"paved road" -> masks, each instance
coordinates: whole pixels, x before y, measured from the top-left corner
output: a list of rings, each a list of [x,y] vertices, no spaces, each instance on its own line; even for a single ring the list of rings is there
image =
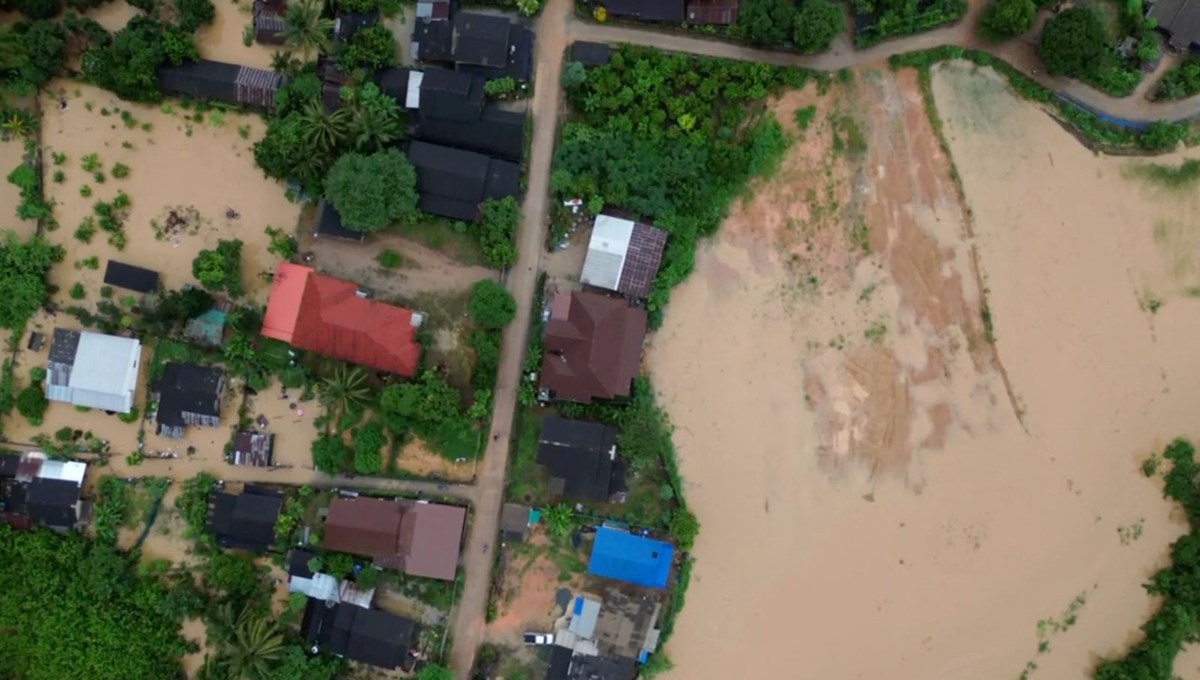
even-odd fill
[[[879,45],[865,50],[854,50],[848,37],[843,35],[828,54],[809,56],[759,50],[738,45],[627,26],[602,25],[584,21],[573,14],[570,0],[549,0],[536,26],[536,89],[532,106],[533,135],[522,223],[518,235],[519,261],[508,277],[508,288],[518,303],[516,319],[504,332],[491,432],[498,439],[487,450],[477,478],[474,519],[466,545],[464,589],[453,624],[450,664],[457,680],[467,680],[483,635],[491,569],[509,450],[516,395],[526,347],[537,278],[546,236],[548,184],[561,98],[559,79],[564,51],[570,41],[581,40],[644,45],[666,50],[831,71],[881,61],[892,55],[949,44],[982,49],[1017,66],[1043,84],[1112,115],[1133,120],[1180,119],[1200,115],[1200,97],[1180,102],[1153,104],[1143,97],[1152,84],[1148,81],[1131,97],[1117,100],[1071,80],[1051,78],[1040,72],[1033,41],[1012,41],[999,46],[980,43],[973,29],[984,0],[972,0],[968,16],[956,25]],[[1173,61],[1159,67],[1159,76]]]
[[[453,626],[453,644],[450,662],[456,678],[467,680],[483,635],[492,562],[494,555],[516,400],[532,314],[541,256],[545,250],[548,184],[559,109],[560,91],[559,80],[563,54],[566,47],[565,16],[571,10],[568,0],[551,0],[537,23],[535,94],[532,104],[533,138],[530,152],[528,182],[518,236],[518,262],[509,273],[507,284],[518,305],[516,317],[504,332],[492,420],[492,443],[486,452],[477,476],[474,517],[465,550],[465,583]]]

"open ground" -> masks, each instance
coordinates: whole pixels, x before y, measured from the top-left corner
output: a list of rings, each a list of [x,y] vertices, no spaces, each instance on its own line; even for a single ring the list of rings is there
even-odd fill
[[[1197,398],[1195,263],[1178,247],[1200,234],[1194,193],[1160,190],[1129,172],[1138,161],[1093,155],[1040,110],[1012,96],[991,72],[957,64],[936,70],[933,86],[952,157],[945,157],[925,114],[915,74],[859,71],[854,83],[834,96],[788,95],[776,111],[794,131],[795,111],[813,105],[810,125],[773,180],[757,187],[697,257],[697,273],[677,291],[647,361],[673,422],[690,503],[703,524],[689,601],[667,650],[677,665],[670,678],[779,677],[799,668],[805,677],[894,678],[1030,677],[1087,678],[1098,659],[1120,653],[1155,603],[1140,587],[1182,529],[1156,483],[1138,473],[1138,463],[1175,436],[1200,435],[1190,411]],[[873,653],[856,653],[868,639]]]

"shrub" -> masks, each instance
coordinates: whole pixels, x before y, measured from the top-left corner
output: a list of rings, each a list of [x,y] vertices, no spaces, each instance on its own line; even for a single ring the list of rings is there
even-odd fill
[[[485,261],[489,266],[501,269],[509,267],[517,261],[517,251],[514,241],[520,216],[520,210],[514,197],[507,197],[501,200],[487,200],[481,206],[482,217],[481,224],[476,232],[482,248]]]
[[[311,448],[313,463],[316,469],[327,474],[335,474],[345,467],[349,451],[339,436],[324,435],[313,441]]]
[[[377,421],[372,421],[354,431],[352,438],[354,449],[354,468],[357,473],[370,475],[377,474],[381,468],[381,462],[380,449],[387,443],[382,424]]]
[[[587,71],[585,66],[579,61],[571,61],[566,64],[560,77],[560,82],[564,89],[573,89],[583,85],[587,78]]]
[[[129,167],[121,163],[115,163],[111,170],[112,175],[114,178],[121,179],[128,177],[129,173]]]
[[[995,40],[1001,40],[1018,36],[1030,30],[1034,25],[1036,18],[1037,7],[1034,0],[992,0],[986,7],[980,19],[980,31],[985,37]]]
[[[828,0],[803,0],[796,15],[793,37],[797,47],[807,55],[827,50],[837,36],[845,29],[843,9],[840,5]]]
[[[341,44],[335,50],[335,59],[340,70],[347,71],[362,67],[377,69],[393,66],[396,62],[396,41],[392,32],[384,23],[357,30],[350,42]]]
[[[393,269],[401,266],[403,259],[401,255],[395,251],[390,249],[383,249],[376,258],[381,266],[387,269]]]
[[[32,383],[40,383],[45,379],[47,372],[45,368],[38,366],[29,368],[29,378]]]
[[[224,290],[234,297],[239,297],[244,293],[241,278],[241,254],[242,242],[238,240],[226,240],[222,239],[215,250],[201,250],[192,262],[192,274],[205,288],[218,291]]]
[[[75,300],[83,300],[86,296],[86,292],[82,284],[77,282],[69,289],[69,296]]]
[[[32,425],[36,427],[42,424],[45,411],[48,406],[48,402],[40,384],[31,384],[20,392],[17,397],[16,404],[19,413]]]
[[[127,413],[122,413],[117,416],[120,422],[128,424],[136,422],[140,417],[140,410],[135,406]]]
[[[501,285],[489,279],[485,279],[475,283],[472,288],[468,308],[469,313],[474,324],[478,327],[484,329],[500,329],[508,325],[516,315],[516,302],[510,293]]]
[[[513,93],[517,88],[517,83],[512,77],[505,77],[490,79],[485,82],[484,89],[485,94],[495,96],[509,94]]]

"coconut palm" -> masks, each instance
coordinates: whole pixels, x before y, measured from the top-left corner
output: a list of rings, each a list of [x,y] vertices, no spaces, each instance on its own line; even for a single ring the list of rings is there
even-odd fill
[[[35,125],[35,121],[32,114],[22,110],[15,109],[6,112],[5,118],[0,123],[0,138],[7,139],[11,137],[22,138],[27,138],[33,136]]]
[[[300,50],[307,62],[310,53],[316,50],[317,54],[330,52],[334,24],[333,20],[323,16],[323,3],[319,0],[304,0],[299,3],[290,5],[284,17],[284,29],[280,34],[287,46]]]
[[[345,138],[350,121],[350,112],[345,109],[339,109],[332,112],[326,112],[320,101],[314,100],[309,102],[304,113],[304,141],[321,156],[325,156],[333,152],[339,143]]]
[[[321,385],[320,392],[321,401],[334,411],[341,412],[349,408],[357,408],[365,406],[370,399],[371,391],[367,383],[367,375],[360,367],[349,367],[342,365],[336,368],[332,375],[325,378]]]
[[[402,115],[394,99],[381,93],[375,85],[369,84],[352,95],[350,103],[353,114],[347,126],[347,140],[352,147],[361,152],[367,153],[381,150],[388,144],[401,138],[403,133]]]
[[[250,608],[245,608],[239,617],[233,636],[225,650],[224,661],[229,671],[229,677],[233,680],[261,680],[269,675],[273,667],[283,655],[284,645],[284,635],[277,620],[265,616],[252,613]]]

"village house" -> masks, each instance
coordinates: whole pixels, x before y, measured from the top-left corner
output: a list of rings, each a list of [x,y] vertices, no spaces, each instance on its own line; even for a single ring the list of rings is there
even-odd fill
[[[271,467],[273,460],[273,453],[274,435],[253,430],[242,429],[235,433],[230,446],[229,460],[235,465],[258,467]]]
[[[187,426],[217,427],[220,423],[220,411],[226,376],[221,369],[189,363],[167,362],[159,379],[153,383],[151,390],[159,395],[155,418],[157,435],[171,438],[183,438]]]
[[[331,551],[371,557],[377,567],[402,571],[408,575],[452,581],[456,576],[466,516],[465,507],[399,499],[391,500],[367,497],[346,498],[338,497],[330,503],[324,526],[324,547]]]
[[[528,533],[539,521],[539,511],[529,506],[515,503],[505,503],[502,508],[500,518],[500,533],[502,541],[506,543],[523,543]]]
[[[255,43],[266,45],[283,45],[285,41],[284,31],[285,29],[284,16],[286,12],[286,2],[282,0],[254,0],[252,7],[253,27]]]
[[[288,589],[289,593],[302,593],[308,597],[327,602],[331,602],[365,608],[370,608],[376,588],[361,589],[353,582],[346,580],[339,580],[328,574],[313,571],[310,565],[317,556],[313,552],[298,548],[290,551],[287,561]]]
[[[567,419],[550,415],[542,421],[537,450],[537,463],[545,467],[550,477],[548,492],[552,495],[601,502],[624,501],[627,489],[625,484],[626,464],[617,455],[617,429],[597,423]]]
[[[606,65],[611,57],[611,47],[605,43],[577,41],[572,43],[570,50],[570,59],[581,63],[586,67],[594,67]]]
[[[638,374],[647,321],[646,311],[625,299],[586,291],[567,293],[553,297],[544,333],[539,396],[542,400],[559,400],[590,404],[594,399],[610,400],[629,397],[633,378]]]
[[[109,260],[106,266],[103,282],[108,285],[127,289],[142,293],[152,293],[157,292],[159,284],[159,276],[158,272],[113,260]]]
[[[409,145],[408,156],[416,171],[419,196],[418,207],[423,212],[464,221],[477,221],[480,217],[480,204],[488,200],[496,200],[519,194],[520,168],[516,163],[493,158],[483,154],[417,141]]]
[[[239,494],[232,494],[216,488],[209,495],[209,510],[206,528],[222,547],[258,553],[266,552],[275,542],[275,527],[283,505],[283,494],[270,488],[247,484]]]
[[[415,373],[421,349],[414,333],[424,320],[422,315],[407,309],[368,299],[363,291],[353,283],[318,274],[308,267],[281,261],[276,270],[261,331],[263,336],[286,342],[293,347],[389,373],[410,377]]]
[[[80,499],[87,469],[86,462],[53,460],[37,452],[21,454],[0,454],[0,522],[20,530],[36,527],[47,528],[60,533],[80,529],[88,522],[92,504]]]
[[[668,543],[633,534],[625,530],[605,525],[597,530],[587,569],[588,574],[648,588],[665,588],[668,581],[675,547]]]
[[[273,71],[208,60],[186,61],[180,65],[167,64],[158,68],[159,87],[166,93],[172,95],[221,102],[234,105],[243,105],[265,110],[274,110],[274,96],[283,83],[283,76]]]
[[[555,644],[583,655],[611,657],[644,663],[657,648],[661,632],[658,626],[658,619],[662,609],[661,592],[633,587],[618,588],[610,586],[604,589],[602,599],[586,593],[576,595],[569,604],[565,615],[556,622]]]
[[[1157,28],[1167,36],[1169,46],[1176,51],[1186,51],[1200,47],[1200,0],[1154,0],[1147,13],[1148,17],[1156,21]]]
[[[630,220],[610,215],[596,215],[586,257],[580,280],[583,284],[621,293],[632,298],[645,298],[650,292],[652,283],[659,269],[668,234],[660,229]]]
[[[352,230],[345,227],[338,212],[332,203],[322,200],[319,205],[317,211],[318,216],[315,225],[314,236],[318,238],[333,238],[362,243],[365,239],[365,232]]]
[[[511,23],[508,17],[461,12],[454,17],[451,57],[458,70],[478,75],[487,79],[510,78],[519,83],[527,82],[532,77],[534,32],[520,23]]]
[[[649,22],[672,23],[683,23],[685,19],[685,0],[601,0],[601,4],[605,9],[610,18],[626,18]]]
[[[353,661],[387,669],[401,668],[409,671],[414,661],[410,652],[417,627],[416,621],[383,611],[309,597],[301,623],[301,633],[307,642],[312,653],[324,652]]]
[[[565,647],[555,646],[551,652],[548,668],[544,680],[633,680],[637,675],[637,670],[634,662],[627,659],[579,653]]]
[[[141,357],[141,342],[136,339],[83,331],[56,328],[53,332],[46,371],[46,396],[49,400],[69,403],[77,406],[127,414],[133,409]]]

